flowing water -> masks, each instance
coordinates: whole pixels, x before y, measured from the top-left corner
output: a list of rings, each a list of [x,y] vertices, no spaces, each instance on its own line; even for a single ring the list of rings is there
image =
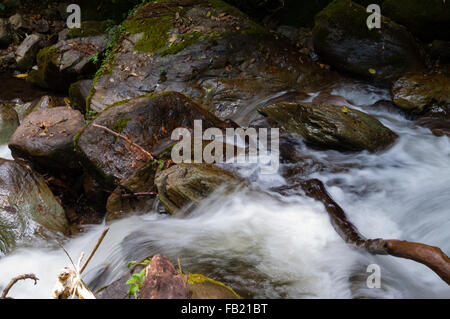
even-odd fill
[[[280,175],[259,175],[252,174],[252,187],[242,188],[231,194],[217,191],[207,199],[190,216],[170,217],[149,212],[138,216],[131,216],[110,224],[110,231],[85,272],[85,279],[94,289],[105,285],[120,277],[126,270],[126,263],[131,260],[139,260],[156,253],[163,253],[173,260],[180,258],[184,272],[201,273],[224,282],[246,297],[275,298],[450,298],[450,288],[428,268],[418,263],[389,256],[374,256],[347,246],[334,230],[322,205],[314,200],[297,195],[286,197],[270,191],[271,187],[284,185],[287,181]],[[374,154],[365,152],[346,154],[333,151],[314,150],[307,147],[297,138],[296,145],[298,153],[320,164],[321,169],[312,170],[310,175],[323,181],[333,198],[343,207],[350,219],[366,237],[403,239],[439,246],[445,253],[450,254],[450,138],[433,136],[427,129],[416,127],[399,113],[392,110],[363,107],[382,99],[389,99],[388,91],[359,83],[350,83],[335,88],[333,92],[352,100],[358,108],[375,116],[400,136],[395,145],[385,152]],[[58,271],[70,263],[63,251],[54,243],[49,242],[46,248],[42,243],[20,248],[0,260],[0,287],[5,285],[14,275],[31,272],[40,278],[37,287],[31,282],[19,282],[9,294],[16,298],[49,297]],[[85,227],[83,233],[67,240],[64,244],[71,256],[76,260],[82,251],[90,252],[105,225]],[[372,273],[365,272],[371,263],[381,267],[381,289],[368,289],[366,279]],[[235,169],[245,175],[253,172],[248,166]],[[10,156],[4,146],[0,151],[3,157]]]

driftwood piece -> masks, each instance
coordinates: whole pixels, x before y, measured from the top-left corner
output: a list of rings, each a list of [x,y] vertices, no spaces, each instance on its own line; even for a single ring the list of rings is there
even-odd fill
[[[15,277],[11,279],[10,283],[7,285],[3,291],[2,296],[1,294],[0,299],[7,299],[7,295],[12,287],[19,281],[21,280],[30,279],[34,280],[34,284],[36,285],[38,280],[40,280],[33,274],[24,274]]]
[[[420,243],[396,240],[374,239],[366,239],[348,219],[344,211],[331,197],[326,190],[322,182],[316,179],[311,179],[297,184],[302,188],[306,195],[322,202],[329,215],[332,224],[337,233],[343,238],[346,243],[365,249],[372,254],[379,255],[388,255],[413,260],[423,264],[432,270],[443,280],[450,286],[450,259],[440,248]]]

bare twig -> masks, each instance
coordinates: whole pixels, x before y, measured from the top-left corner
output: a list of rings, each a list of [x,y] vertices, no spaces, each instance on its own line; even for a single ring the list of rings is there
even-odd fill
[[[323,203],[330,217],[332,225],[336,231],[347,243],[366,250],[372,254],[377,255],[389,255],[412,260],[423,264],[432,270],[443,280],[450,286],[450,259],[440,248],[427,245],[426,244],[395,240],[373,239],[367,239],[359,233],[356,227],[348,220],[346,215],[342,208],[335,202],[327,192],[322,182],[316,179],[304,181],[299,184],[307,196],[311,197]]]
[[[113,135],[117,137],[121,138],[134,147],[142,153],[146,155],[150,160],[153,160],[154,158],[152,154],[139,145],[133,142],[126,136],[118,133],[102,125],[99,125],[94,123],[93,126],[97,128],[100,128]]]
[[[10,290],[17,282],[21,280],[30,279],[34,280],[34,285],[36,285],[38,280],[40,280],[33,274],[24,274],[13,278],[3,291],[2,295],[1,295],[0,299],[6,299],[7,295]]]
[[[109,230],[109,228],[106,228],[102,233],[97,242],[94,248],[91,252],[90,254],[83,265],[80,269],[80,274],[84,271],[90,261],[95,253],[102,242],[104,238]]]
[[[182,270],[180,258],[179,257],[177,258],[179,270],[180,275],[183,275]]]
[[[154,192],[135,192],[137,193],[125,194],[121,194],[121,197],[124,198],[131,198],[147,196],[153,196],[158,194]]]

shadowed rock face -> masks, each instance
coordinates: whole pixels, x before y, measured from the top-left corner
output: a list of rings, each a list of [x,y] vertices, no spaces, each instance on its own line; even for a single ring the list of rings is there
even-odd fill
[[[83,131],[76,142],[86,168],[95,175],[98,180],[111,186],[123,179],[127,178],[149,159],[131,147],[128,143],[100,128],[92,126],[93,124],[102,125],[126,136],[133,142],[151,152],[160,145],[165,143],[171,136],[173,130],[181,127],[193,129],[195,120],[202,120],[203,128],[214,127],[224,128],[228,125],[215,117],[199,105],[180,93],[168,92],[135,99],[111,107],[102,113]]]
[[[76,133],[84,127],[85,123],[84,119],[80,112],[66,107],[56,107],[48,109],[40,110],[33,112],[24,119],[22,123],[11,138],[9,145],[14,158],[25,158],[37,166],[52,171],[56,171],[60,170],[73,174],[72,170],[79,170],[78,160],[76,158],[73,146],[73,139]]]
[[[90,101],[90,108],[95,111],[99,111],[120,100],[131,98],[151,92],[172,90],[182,92],[204,104],[218,117],[236,119],[235,115],[242,109],[272,97],[282,91],[310,89],[332,79],[328,76],[325,80],[324,73],[316,64],[312,64],[307,56],[299,53],[297,48],[284,39],[277,37],[252,21],[238,10],[219,1],[199,1],[197,5],[188,5],[172,6],[168,9],[160,4],[150,3],[143,6],[131,17],[123,23],[126,32],[130,33],[129,39],[120,39],[109,62],[103,68],[104,72],[95,78]],[[175,12],[180,16],[177,20]]]
[[[68,223],[63,209],[55,198],[42,177],[31,170],[13,161],[0,159],[0,254],[8,252],[20,241],[24,241],[33,240],[36,236],[45,234],[47,236],[54,232],[66,232]]]
[[[383,16],[381,22],[381,31],[376,29],[369,30],[366,23],[368,15],[366,8],[347,0],[335,0],[316,16],[313,34],[314,47],[322,61],[329,64],[337,69],[372,79],[388,82],[397,78],[407,71],[417,70],[424,66],[416,43],[405,27],[399,25]]]
[[[310,103],[280,103],[278,104],[261,108],[260,111],[288,131],[300,134],[306,141],[322,147],[343,150],[356,151],[363,150],[376,151],[383,150],[394,142],[398,136],[373,117],[357,110],[330,105],[325,105]]]

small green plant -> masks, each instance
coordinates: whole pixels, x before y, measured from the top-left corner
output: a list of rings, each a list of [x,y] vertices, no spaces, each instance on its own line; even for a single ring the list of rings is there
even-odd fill
[[[127,263],[127,268],[131,268],[132,266],[134,267],[130,270],[133,271],[138,266],[144,266],[144,268],[138,273],[134,273],[131,278],[127,280],[126,284],[130,286],[128,292],[129,296],[135,296],[135,298],[137,298],[137,294],[142,287],[143,284],[145,280],[145,274],[146,266],[150,264],[151,261],[150,261],[147,256],[147,258],[146,258],[140,262],[135,261],[131,261]]]
[[[131,278],[125,283],[132,286],[129,287],[128,293],[129,295],[137,297],[136,296],[137,292],[141,289],[145,279],[145,268],[138,273],[133,274]]]

